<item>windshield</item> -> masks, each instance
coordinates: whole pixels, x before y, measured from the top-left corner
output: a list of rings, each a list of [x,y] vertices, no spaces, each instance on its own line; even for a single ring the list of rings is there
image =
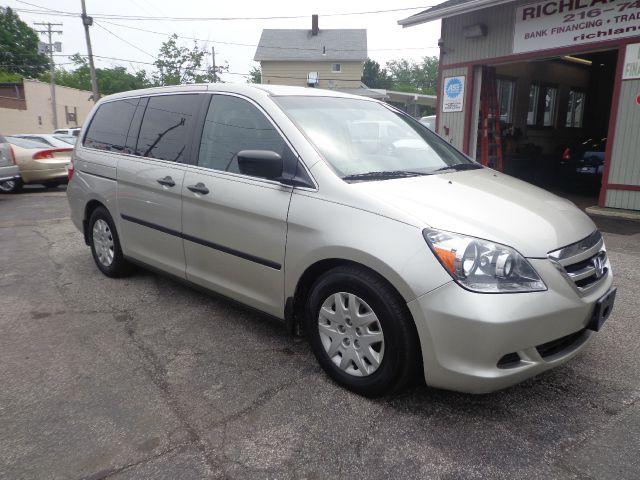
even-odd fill
[[[348,98],[323,97],[285,96],[273,98],[290,118],[315,146],[339,176],[347,180],[383,179],[403,176],[424,175],[454,167],[481,168],[427,129],[417,121],[375,102]]]

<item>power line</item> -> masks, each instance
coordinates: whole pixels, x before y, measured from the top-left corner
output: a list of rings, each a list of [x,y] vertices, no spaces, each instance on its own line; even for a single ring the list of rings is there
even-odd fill
[[[145,54],[155,59],[155,55],[153,55],[140,48],[134,44],[119,36],[99,23],[98,22],[94,22],[94,24],[101,28],[113,36],[132,47]]]
[[[240,21],[263,20],[272,20],[295,19],[308,18],[308,14],[304,15],[291,15],[271,16],[249,17],[174,17],[134,15],[126,15],[97,13],[92,15],[94,18],[105,19],[113,19],[125,21]],[[331,13],[319,14],[323,17],[350,16],[365,15],[387,13],[415,10],[420,10],[432,7],[432,5],[364,11]],[[67,16],[79,16],[79,13],[57,10],[20,0],[16,0],[17,2],[48,11],[51,14]],[[42,13],[32,10],[27,13]],[[26,9],[15,9],[19,11],[26,11]]]
[[[270,46],[266,46],[258,44],[254,44],[231,42],[211,40],[194,37],[179,35],[175,35],[179,38],[198,41],[206,43],[210,43],[226,45],[249,47],[255,48],[260,47],[268,49],[280,50],[311,51],[317,51],[317,48],[290,47]],[[415,50],[438,49],[440,48],[436,46],[434,47],[416,47],[394,48],[366,49],[337,49],[331,51],[333,52],[356,52],[379,51],[394,51]],[[116,26],[133,30],[165,36],[167,36],[166,32],[162,32],[125,25],[106,20],[101,20],[101,22]]]

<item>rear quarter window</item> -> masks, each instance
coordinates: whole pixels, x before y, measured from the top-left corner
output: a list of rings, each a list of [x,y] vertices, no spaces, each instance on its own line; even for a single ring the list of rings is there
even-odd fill
[[[104,103],[98,109],[92,119],[82,144],[86,147],[121,153],[133,153],[126,150],[126,143],[128,131],[139,99],[127,99]]]

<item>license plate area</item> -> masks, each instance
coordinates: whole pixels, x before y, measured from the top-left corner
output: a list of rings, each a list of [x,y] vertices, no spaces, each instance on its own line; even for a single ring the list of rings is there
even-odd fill
[[[591,318],[587,326],[588,329],[598,332],[609,317],[612,312],[617,290],[616,288],[612,288],[597,301]]]

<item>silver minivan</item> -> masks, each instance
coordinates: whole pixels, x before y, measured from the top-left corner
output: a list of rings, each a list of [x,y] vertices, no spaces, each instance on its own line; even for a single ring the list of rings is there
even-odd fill
[[[68,194],[73,222],[84,235],[98,268],[110,278],[128,274],[132,263],[158,270],[284,320],[292,333],[305,333],[321,366],[335,382],[363,395],[372,396],[402,388],[420,370],[429,386],[480,394],[507,387],[564,362],[576,355],[609,316],[616,296],[603,238],[591,220],[570,202],[474,162],[412,118],[384,103],[331,91],[293,87],[208,84],[140,90],[104,97],[90,113],[73,155]]]

